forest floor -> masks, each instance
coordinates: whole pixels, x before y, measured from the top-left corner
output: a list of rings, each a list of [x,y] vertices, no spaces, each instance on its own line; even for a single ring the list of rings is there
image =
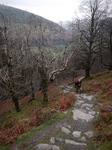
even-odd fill
[[[13,150],[58,150],[90,150],[90,148],[88,148],[92,145],[89,142],[90,140],[93,136],[93,130],[92,123],[95,118],[97,115],[97,113],[95,107],[95,98],[91,95],[82,94],[78,95],[77,93],[76,97],[77,101],[73,104],[72,109],[62,112],[64,113],[66,117],[60,121],[49,126],[38,132],[33,136],[32,136],[23,142],[22,141],[19,145],[15,145],[13,148]],[[70,92],[71,88],[73,88],[72,85],[69,85],[66,84],[59,86],[62,87],[64,93],[69,92]],[[67,115],[70,114],[71,112],[71,115]]]

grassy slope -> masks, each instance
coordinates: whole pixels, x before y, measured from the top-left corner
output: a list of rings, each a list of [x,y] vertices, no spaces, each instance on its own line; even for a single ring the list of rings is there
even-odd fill
[[[1,144],[0,148],[1,150],[10,149],[7,146],[8,143],[9,145],[17,140],[17,142],[19,142],[30,136],[36,132],[34,131],[38,131],[44,128],[50,124],[54,122],[63,118],[64,116],[62,112],[63,111],[69,108],[74,103],[75,99],[76,98],[72,95],[67,94],[65,96],[62,91],[63,90],[58,87],[52,86],[49,88],[48,95],[49,93],[49,104],[48,104],[45,106],[43,106],[42,99],[42,95],[39,95],[36,99],[31,102],[27,102],[26,104],[22,104],[21,107],[21,112],[17,113],[16,113],[15,109],[12,109],[8,112],[2,115],[1,115],[0,134],[0,146]],[[19,137],[18,140],[17,139],[17,137]],[[52,121],[47,121],[50,120]]]
[[[100,150],[112,150],[112,111],[108,111],[108,109],[105,109],[105,106],[112,106],[112,72],[108,73],[109,72],[105,72],[103,73],[99,73],[95,75],[94,75],[89,79],[83,81],[83,90],[86,94],[87,93],[95,94],[96,96],[97,103],[98,107],[98,111],[100,112],[98,117],[94,123],[95,134],[94,139],[92,142],[94,145],[94,149],[91,145],[91,149],[88,150],[95,150],[95,148],[99,147]],[[38,118],[38,114],[37,109],[42,108],[41,101],[41,96],[39,99],[39,96],[35,102],[34,100],[32,104],[28,103],[24,104],[22,107],[22,112],[19,113],[19,114],[12,110],[8,114],[4,115],[4,122],[3,122],[6,127],[9,126],[9,125],[14,127],[14,125],[18,119],[19,123],[20,121],[20,127],[19,124],[16,124],[15,132],[17,132],[22,127],[22,128],[24,131],[24,125],[22,126],[21,125],[22,120],[23,122],[23,118],[28,118],[28,122],[26,119],[26,124],[28,123],[28,124],[32,125],[32,127],[37,126],[39,122],[35,122],[35,117],[37,117],[36,120]],[[56,108],[55,109],[66,110],[70,105],[70,101],[73,102],[73,97],[69,97],[67,100],[63,95],[59,89],[54,89],[52,86],[50,90],[49,88],[49,95],[50,103],[49,107],[42,109],[42,118],[45,114],[49,115],[46,117],[50,118],[49,114],[51,110],[51,109]],[[20,141],[37,131],[47,126],[46,122],[40,126],[33,129],[35,131],[31,130],[22,136],[19,136],[18,141]],[[57,116],[59,119],[61,114],[60,113],[56,115],[55,114],[55,118]],[[8,149],[10,149],[5,146],[6,147],[0,147],[3,150]],[[56,106],[58,107],[55,108],[55,106]],[[25,129],[26,129],[26,126],[25,125]],[[14,141],[16,139],[15,137]],[[66,104],[65,102],[66,100]]]
[[[96,144],[95,148],[99,147],[100,150],[112,150],[112,108],[111,110],[112,106],[112,72],[105,72],[103,73],[99,73],[95,75],[93,75],[90,79],[86,80],[83,82],[84,92],[94,94],[96,95],[96,102],[98,109],[99,113],[98,117],[94,123],[95,134],[94,138],[95,146]]]

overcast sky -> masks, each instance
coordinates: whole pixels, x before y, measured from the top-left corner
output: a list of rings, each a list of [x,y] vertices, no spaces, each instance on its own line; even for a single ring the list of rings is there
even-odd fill
[[[18,8],[24,10],[28,11],[41,16],[45,18],[58,23],[59,21],[63,21],[72,20],[73,17],[75,17],[75,12],[77,11],[80,4],[82,0],[0,0],[0,4],[2,4]]]

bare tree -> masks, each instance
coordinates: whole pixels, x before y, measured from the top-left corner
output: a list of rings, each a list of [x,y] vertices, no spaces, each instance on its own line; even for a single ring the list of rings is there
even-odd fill
[[[31,92],[32,98],[29,100],[31,101],[35,99],[35,89],[36,91],[35,87],[38,87],[34,85],[37,85],[37,81],[36,83],[37,80],[38,72],[36,69],[36,64],[34,59],[31,54],[27,49],[25,52],[24,50],[25,56],[25,62],[24,69],[23,70],[26,81],[27,86],[29,89],[30,94]],[[36,74],[36,82],[35,80],[35,76]]]
[[[80,34],[77,36],[80,36],[80,41],[81,41],[79,49],[77,51],[77,55],[79,62],[79,68],[84,69],[86,74],[86,77],[89,77],[92,66],[94,63],[96,59],[98,51],[99,51],[99,46],[98,37],[99,29],[101,28],[100,23],[102,19],[106,18],[107,14],[108,14],[108,10],[109,4],[106,0],[86,0],[88,1],[84,1],[81,6],[81,10],[84,15],[84,19],[78,20],[76,26],[77,24],[77,28]]]
[[[18,99],[17,87],[16,82],[17,84],[17,78],[19,75],[20,71],[20,67],[18,63],[21,58],[22,57],[21,52],[17,51],[18,48],[16,44],[17,36],[15,28],[13,24],[11,24],[10,19],[8,17],[1,13],[2,22],[0,31],[2,38],[3,42],[2,47],[2,49],[5,55],[5,59],[1,59],[2,64],[4,64],[0,69],[0,83],[1,87],[5,89],[6,90],[6,94],[8,94],[11,98],[15,106],[17,112],[21,111],[20,110]]]
[[[40,84],[43,95],[43,102],[48,102],[48,96],[47,92],[49,83],[51,83],[54,79],[56,74],[57,74],[65,70],[67,67],[69,59],[71,58],[74,52],[74,51],[73,47],[66,42],[67,43],[65,46],[65,41],[60,37],[64,37],[66,34],[65,35],[65,30],[60,27],[57,28],[59,29],[56,29],[54,24],[46,24],[40,20],[40,22],[36,22],[36,21],[29,27],[29,31],[27,31],[26,38],[26,50],[30,52],[35,60],[37,65],[36,64],[36,68],[40,77]],[[60,38],[60,42],[59,40]]]

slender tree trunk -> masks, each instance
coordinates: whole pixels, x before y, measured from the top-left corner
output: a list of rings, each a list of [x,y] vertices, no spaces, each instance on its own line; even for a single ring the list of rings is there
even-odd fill
[[[86,78],[90,77],[90,68],[89,67],[85,69],[86,77]]]
[[[46,103],[47,102],[48,104],[48,99],[47,88],[44,88],[42,92],[43,92],[43,102]]]
[[[19,104],[18,99],[17,97],[13,96],[12,99],[14,103],[16,111],[19,112],[20,112]]]
[[[48,93],[47,95],[48,89],[48,80],[47,76],[45,72],[43,72],[41,76],[41,87],[43,95],[43,103],[48,103]]]
[[[20,111],[18,99],[15,95],[14,87],[15,85],[13,79],[14,73],[12,69],[13,67],[12,62],[12,58],[9,47],[9,42],[7,36],[7,29],[5,26],[4,31],[5,40],[4,38],[5,42],[5,53],[7,57],[7,61],[8,73],[8,78],[9,78],[7,83],[8,85],[9,91],[11,95],[12,100],[15,106],[16,111],[19,112]]]
[[[32,94],[32,99],[35,99],[34,89],[32,81],[30,82]]]
[[[19,112],[20,110],[18,99],[15,95],[15,93],[13,89],[11,89],[10,92],[12,99],[13,102],[15,106],[16,111]]]
[[[13,81],[13,77],[12,66],[11,61],[9,61],[8,68],[8,72],[10,80],[9,81],[9,87],[12,100],[15,106],[16,111],[19,112],[20,110],[19,106],[18,97],[15,96],[16,94],[14,90],[15,86],[14,82]]]
[[[112,69],[112,57],[110,58],[111,60],[110,59],[109,71],[111,71]]]
[[[18,97],[15,96],[16,94],[14,90],[15,85],[13,81],[13,77],[12,66],[10,63],[8,66],[8,71],[10,79],[9,82],[9,87],[12,100],[14,103],[16,111],[19,112],[20,110],[19,106]]]

